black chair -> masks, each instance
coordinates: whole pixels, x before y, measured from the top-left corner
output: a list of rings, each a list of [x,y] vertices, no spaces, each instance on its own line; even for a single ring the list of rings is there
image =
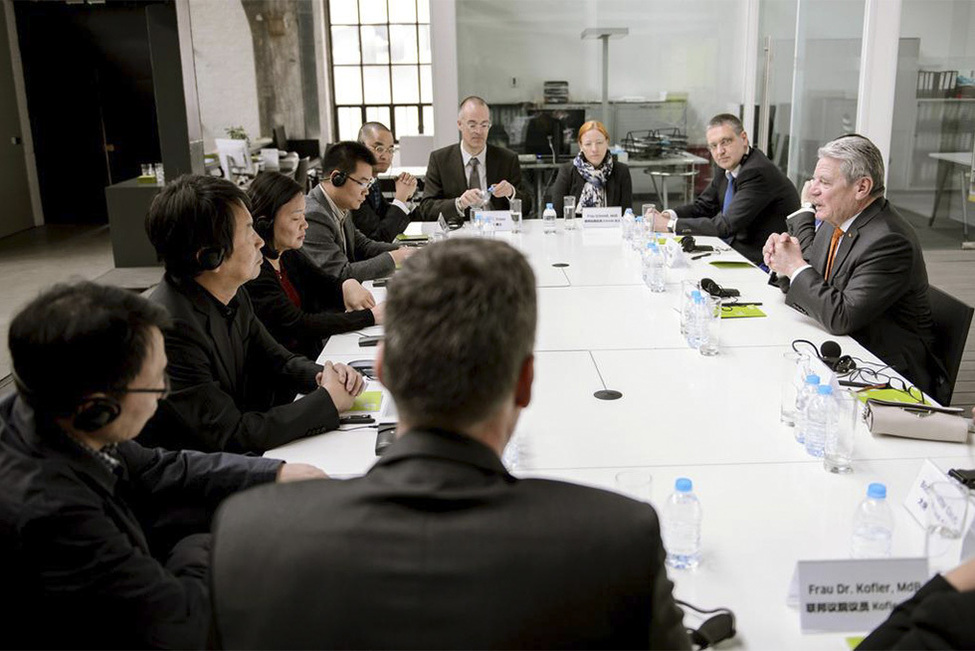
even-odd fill
[[[935,341],[934,352],[943,364],[947,372],[947,399],[944,404],[949,405],[959,370],[975,308],[968,305],[932,285],[929,285],[928,296],[933,316]]]
[[[307,195],[308,190],[308,184],[309,157],[300,158],[296,169],[294,178],[296,182],[300,184]]]
[[[320,142],[316,139],[288,139],[285,128],[282,124],[273,128],[273,138],[275,147],[283,151],[294,151],[301,157],[306,157],[313,161],[320,158],[321,154]]]

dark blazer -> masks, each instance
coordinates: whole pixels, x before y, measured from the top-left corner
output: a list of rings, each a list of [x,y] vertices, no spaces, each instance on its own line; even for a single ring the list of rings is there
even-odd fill
[[[714,166],[714,176],[708,187],[694,202],[674,209],[678,219],[676,229],[678,234],[698,234],[725,238],[732,247],[755,264],[763,263],[762,250],[769,236],[786,230],[785,217],[800,207],[799,196],[792,182],[759,150],[752,148],[743,160],[734,185],[735,191],[728,213],[721,212],[728,181],[723,169]]]
[[[400,207],[386,200],[382,193],[377,187],[379,185],[377,181],[370,193],[370,197],[357,209],[350,212],[355,227],[368,238],[375,241],[392,243],[396,236],[404,232],[411,221],[411,213],[407,213]],[[373,196],[378,204],[378,208],[374,207],[370,201]]]
[[[224,314],[226,309],[193,280],[176,280],[167,274],[151,296],[152,301],[165,307],[173,318],[173,326],[164,333],[172,393],[164,400],[142,434],[142,443],[173,449],[196,449],[205,451],[262,452],[299,438],[338,428],[338,413],[328,393],[317,386],[315,377],[322,367],[287,350],[276,342],[257,318],[247,292],[241,289],[231,304],[235,312],[230,322]],[[291,402],[296,392],[308,394],[299,400]]]
[[[586,182],[570,160],[560,168],[552,189],[552,199],[557,215],[562,216],[564,197],[571,195],[576,197],[577,205]],[[627,165],[614,161],[613,171],[607,180],[605,186],[607,206],[620,206],[624,211],[628,208],[632,208],[632,183],[629,169]]]
[[[790,231],[801,243],[804,258],[813,268],[801,272],[788,287],[785,302],[820,322],[830,334],[851,336],[890,366],[937,399],[936,387],[942,374],[933,351],[933,322],[928,296],[928,280],[922,252],[914,228],[898,214],[885,198],[879,198],[869,205],[855,220],[836,251],[832,272],[828,282],[823,279],[833,227],[825,222],[816,231],[812,212],[805,212],[791,219],[789,225]]]
[[[216,518],[214,554],[214,606],[219,638],[225,648],[690,648],[666,573],[657,517],[652,507],[606,491],[556,481],[515,478],[507,472],[494,452],[473,439],[443,431],[412,431],[395,442],[364,477],[345,481],[312,481],[272,490],[259,489],[226,503]]]
[[[281,461],[232,455],[147,449],[132,440],[118,444],[116,473],[53,426],[39,423],[30,407],[12,393],[0,402],[0,469],[0,607],[4,620],[2,648],[205,648],[210,622],[209,577],[210,521],[218,503],[234,491],[274,480]]]
[[[387,252],[397,249],[396,245],[371,240],[356,228],[350,215],[342,216],[334,210],[320,183],[306,197],[306,218],[308,225],[302,251],[326,273],[343,280],[350,278],[362,281],[388,276],[395,271],[395,262]]]
[[[318,359],[325,341],[332,335],[347,332],[376,324],[373,313],[368,309],[345,312],[341,281],[323,272],[298,249],[284,252],[280,258],[282,268],[301,298],[300,308],[289,299],[270,262],[266,259],[262,262],[260,276],[244,285],[253,303],[255,314],[277,342],[292,352],[312,360]]]
[[[940,575],[935,575],[930,581],[920,588],[914,596],[896,607],[889,617],[857,646],[857,650],[890,649],[975,649],[975,591],[959,592]]]
[[[418,209],[424,221],[436,221],[441,213],[448,222],[463,221],[467,216],[457,214],[454,201],[468,189],[468,180],[464,167],[460,143],[433,151],[430,155],[425,179],[424,194]],[[485,161],[487,187],[506,179],[521,194],[521,170],[517,154],[509,150],[488,144]],[[503,198],[492,197],[490,201],[491,210],[504,210],[508,208],[508,201]]]

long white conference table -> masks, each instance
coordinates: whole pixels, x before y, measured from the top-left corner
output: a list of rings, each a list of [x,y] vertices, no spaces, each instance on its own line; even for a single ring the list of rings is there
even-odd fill
[[[690,477],[703,506],[702,563],[696,570],[669,570],[678,597],[702,608],[731,607],[737,618],[736,646],[754,649],[846,649],[845,634],[802,634],[798,609],[785,603],[796,560],[848,559],[853,516],[869,482],[885,482],[896,519],[893,556],[923,556],[924,532],[901,505],[926,457],[943,469],[975,467],[971,445],[872,437],[862,423],[858,424],[852,474],[830,474],[793,439],[793,430],[779,422],[781,359],[794,339],[837,340],[844,353],[871,360],[877,359],[849,337],[831,337],[812,320],[785,305],[782,293],[755,267],[717,268],[711,261],[745,260],[732,250],[691,262],[688,268],[668,270],[668,292],[653,295],[641,281],[639,256],[622,242],[619,229],[581,229],[544,235],[539,221],[527,221],[523,233],[494,233],[526,253],[536,273],[539,306],[534,393],[515,430],[520,449],[514,475],[560,479],[616,490],[615,475],[625,469],[644,469],[653,475],[651,500],[660,510],[678,476]],[[720,354],[706,358],[687,346],[680,334],[676,306],[680,279],[704,277],[741,290],[741,301],[760,301],[767,317],[722,320]],[[267,456],[316,464],[337,479],[361,475],[374,463],[375,428],[362,428],[319,435],[269,451]],[[319,359],[345,362],[374,358],[376,349],[357,346],[360,335],[381,333],[381,326],[331,338]],[[604,387],[622,392],[622,398],[610,402],[592,396]],[[695,627],[701,619],[687,612],[685,622]],[[701,242],[723,246],[721,241],[699,238]],[[412,224],[412,233],[431,225]],[[373,290],[381,301],[384,289]]]

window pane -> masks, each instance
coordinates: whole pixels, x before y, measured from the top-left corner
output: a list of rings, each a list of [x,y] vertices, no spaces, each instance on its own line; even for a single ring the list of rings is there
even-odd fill
[[[405,135],[419,135],[419,116],[417,107],[407,106],[399,106],[395,107],[396,129],[396,138],[398,139]]]
[[[380,122],[389,128],[390,122],[390,111],[389,107],[379,107],[373,106],[371,107],[366,107],[366,120]]]
[[[431,63],[430,29],[428,25],[418,25],[419,39],[419,59],[420,63]]]
[[[425,135],[434,135],[434,119],[432,106],[424,106],[422,109],[424,126],[423,131]]]
[[[392,58],[392,63],[418,63],[416,25],[408,26],[390,26],[390,35]]]
[[[417,22],[422,23],[429,24],[430,20],[429,5],[429,0],[417,0]]]
[[[396,103],[417,103],[419,100],[418,81],[418,71],[417,66],[392,66],[393,93],[393,101]]]
[[[347,24],[358,24],[358,15],[357,11],[356,0],[329,0],[329,20],[332,25]]]
[[[335,99],[335,104],[360,104],[362,101],[362,93],[360,72],[360,68],[356,66],[335,66],[333,69],[334,77]]]
[[[354,27],[331,27],[331,43],[333,64],[339,65],[344,64],[355,64],[359,63],[359,43],[358,28]]]
[[[390,2],[389,23],[414,23],[416,20],[415,0],[394,0]]]
[[[390,89],[389,68],[386,66],[365,66],[363,69],[363,76],[365,103],[390,103]]]
[[[370,64],[389,63],[388,35],[386,26],[365,26],[361,28],[362,49],[363,63]]]
[[[432,82],[431,65],[420,65],[420,72],[421,102],[432,102]]]
[[[361,114],[361,109],[358,107],[338,107],[339,140],[355,140],[362,123]]]
[[[359,11],[362,24],[387,23],[386,10],[386,0],[359,0]],[[393,4],[397,4],[400,0],[394,0]]]

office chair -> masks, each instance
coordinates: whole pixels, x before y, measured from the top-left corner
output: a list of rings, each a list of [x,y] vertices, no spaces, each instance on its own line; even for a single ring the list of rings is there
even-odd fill
[[[321,155],[321,148],[318,139],[288,139],[284,125],[280,125],[273,128],[273,138],[275,147],[283,151],[294,151],[301,157],[306,157],[312,160],[319,159]]]
[[[299,160],[294,177],[295,181],[301,185],[304,192],[307,194],[308,190],[308,181],[309,159],[308,157],[301,157]]]
[[[949,405],[959,370],[975,308],[968,305],[930,284],[928,294],[934,325],[933,329],[935,338],[934,351],[944,365],[948,375],[948,401],[945,406]]]

